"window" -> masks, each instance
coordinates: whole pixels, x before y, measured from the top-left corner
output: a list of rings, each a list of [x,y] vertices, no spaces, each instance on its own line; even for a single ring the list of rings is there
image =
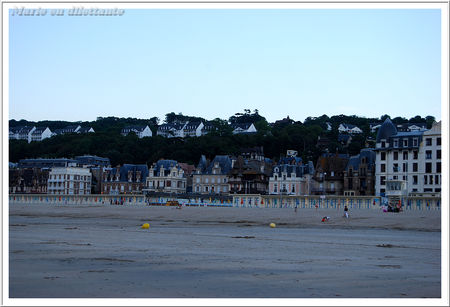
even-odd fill
[[[396,163],[394,163],[393,166],[393,172],[398,172],[399,170],[398,164]]]
[[[426,163],[425,166],[425,172],[427,173],[431,173],[432,171],[432,163]]]
[[[384,148],[386,147],[386,145],[385,141],[382,141],[381,143],[381,147]]]
[[[437,145],[440,146],[441,144],[441,137],[438,137],[436,141],[437,141]]]
[[[403,147],[408,147],[408,139],[404,139],[403,142]]]
[[[413,185],[417,185],[418,183],[418,177],[419,176],[415,175],[413,177]]]
[[[386,177],[384,176],[380,176],[380,185],[385,185],[385,183]]]
[[[413,172],[418,172],[418,163],[413,163]]]
[[[408,160],[408,152],[407,151],[403,151],[403,160]]]
[[[403,172],[408,172],[408,164],[407,163],[403,163]]]
[[[381,164],[380,167],[380,171],[382,172],[386,172],[386,164]]]
[[[441,173],[441,162],[437,162],[436,165],[436,171],[437,173]]]
[[[417,160],[418,158],[418,151],[413,151],[413,159]]]
[[[433,183],[433,175],[430,175],[429,178],[429,184],[432,185]]]
[[[426,138],[426,146],[432,146],[432,138]]]
[[[276,193],[278,191],[278,187],[277,184],[274,184],[274,192]]]
[[[436,153],[436,159],[441,159],[441,150],[437,150]]]
[[[334,176],[334,171],[331,171],[331,176]]]
[[[396,150],[394,153],[394,157],[393,158],[394,160],[398,160],[398,153]]]
[[[386,160],[386,153],[385,152],[381,152],[381,160]]]
[[[428,159],[432,159],[432,151],[430,150],[426,150],[426,157],[424,158]]]
[[[435,184],[437,184],[438,185],[440,180],[439,179],[439,175],[435,175]]]
[[[407,176],[403,176],[403,180],[406,181],[407,181]]]
[[[424,175],[424,184],[428,184],[428,176],[426,175]]]
[[[394,147],[398,147],[399,143],[399,140],[398,139],[394,139],[393,141],[393,145]]]
[[[200,178],[198,176],[196,179],[197,184],[198,183],[200,183]]]

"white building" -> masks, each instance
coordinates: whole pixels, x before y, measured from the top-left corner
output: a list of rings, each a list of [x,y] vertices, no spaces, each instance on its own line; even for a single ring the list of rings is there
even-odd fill
[[[25,140],[29,143],[31,142],[32,138],[32,134],[36,129],[36,127],[26,126],[22,126],[18,127],[13,127],[9,128],[9,139]]]
[[[139,138],[148,137],[152,137],[152,132],[148,125],[146,126],[128,126],[122,129],[121,134],[124,136],[128,135],[130,132],[134,132],[138,137]]]
[[[198,137],[202,135],[202,130],[204,126],[203,122],[199,121],[196,122],[192,121],[193,122],[188,122],[184,125],[183,130],[183,137],[188,137],[186,136],[193,137]]]
[[[70,167],[56,167],[51,170],[49,176],[47,190],[48,194],[76,195],[90,194],[91,190],[91,180],[92,176],[88,168]]]
[[[159,160],[158,162],[151,166],[149,170],[149,174],[146,180],[146,186],[144,191],[155,192],[178,193],[186,193],[187,179],[182,168],[179,166],[177,161],[171,160]]]
[[[239,124],[232,124],[231,126],[233,130],[233,134],[252,133],[256,133],[257,131],[253,123],[241,123]]]
[[[31,141],[41,141],[52,136],[52,133],[48,127],[37,127],[31,134]]]
[[[357,134],[362,133],[362,130],[358,127],[354,125],[348,124],[342,123],[344,124],[340,124],[338,128],[338,131],[342,133],[344,132],[352,134]]]
[[[399,194],[405,195],[421,193],[440,193],[441,187],[441,140],[440,123],[435,124],[431,130],[425,131],[418,131],[398,132],[393,123],[387,118],[378,131],[376,140],[375,191],[376,195],[385,195],[388,183],[395,182],[395,187],[402,187],[403,191]]]

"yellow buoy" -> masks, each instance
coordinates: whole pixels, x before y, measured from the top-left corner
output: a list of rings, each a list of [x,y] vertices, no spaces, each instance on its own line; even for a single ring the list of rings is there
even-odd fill
[[[141,227],[143,229],[149,229],[150,225],[148,223],[144,223]]]
[[[272,228],[275,228],[276,226],[276,224],[274,223],[270,223],[270,225],[268,225]]]

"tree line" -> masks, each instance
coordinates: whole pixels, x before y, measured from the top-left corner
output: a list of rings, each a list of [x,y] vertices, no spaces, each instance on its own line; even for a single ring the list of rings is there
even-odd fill
[[[70,125],[78,124],[84,127],[93,127],[96,133],[58,135],[39,142],[28,143],[24,140],[9,140],[9,162],[15,162],[27,158],[70,158],[80,155],[90,154],[109,158],[113,166],[126,163],[150,165],[160,159],[171,159],[196,165],[202,154],[211,159],[216,155],[238,155],[241,149],[250,147],[263,146],[265,156],[275,161],[285,154],[288,149],[296,150],[304,161],[315,161],[324,151],[344,153],[354,155],[367,145],[367,139],[374,139],[377,134],[370,132],[369,124],[383,121],[389,115],[384,115],[379,118],[369,118],[354,116],[339,115],[330,117],[323,115],[319,117],[307,117],[304,122],[287,119],[270,124],[257,110],[251,111],[247,109],[242,113],[238,113],[226,120],[218,118],[211,121],[216,130],[204,136],[198,137],[174,138],[167,138],[156,135],[157,127],[160,123],[160,119],[156,117],[145,119],[109,117],[100,117],[90,122],[44,121],[37,122],[9,120],[10,127],[27,125],[48,126],[52,131]],[[363,130],[362,134],[353,136],[350,146],[346,147],[337,141],[338,133],[337,129],[340,123],[354,124]],[[153,132],[153,136],[140,139],[133,133],[126,136],[120,134],[121,129],[128,125],[149,125]],[[228,123],[252,122],[259,132],[252,134],[232,134],[232,129]],[[163,123],[172,123],[176,121],[197,120],[205,120],[202,118],[173,113],[167,113]],[[431,116],[423,117],[417,116],[408,120],[400,117],[391,119],[396,124],[411,122],[426,122],[429,129],[435,118]],[[325,148],[316,147],[318,136],[327,138],[329,142]],[[334,128],[330,131],[327,130],[327,122]]]

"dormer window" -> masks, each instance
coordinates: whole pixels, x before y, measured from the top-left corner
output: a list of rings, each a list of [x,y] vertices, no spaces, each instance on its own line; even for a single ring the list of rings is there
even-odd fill
[[[394,139],[393,142],[393,147],[398,147],[399,143],[399,140],[398,139]]]
[[[413,146],[416,146],[414,147],[418,146],[418,138],[414,138],[413,141]]]

